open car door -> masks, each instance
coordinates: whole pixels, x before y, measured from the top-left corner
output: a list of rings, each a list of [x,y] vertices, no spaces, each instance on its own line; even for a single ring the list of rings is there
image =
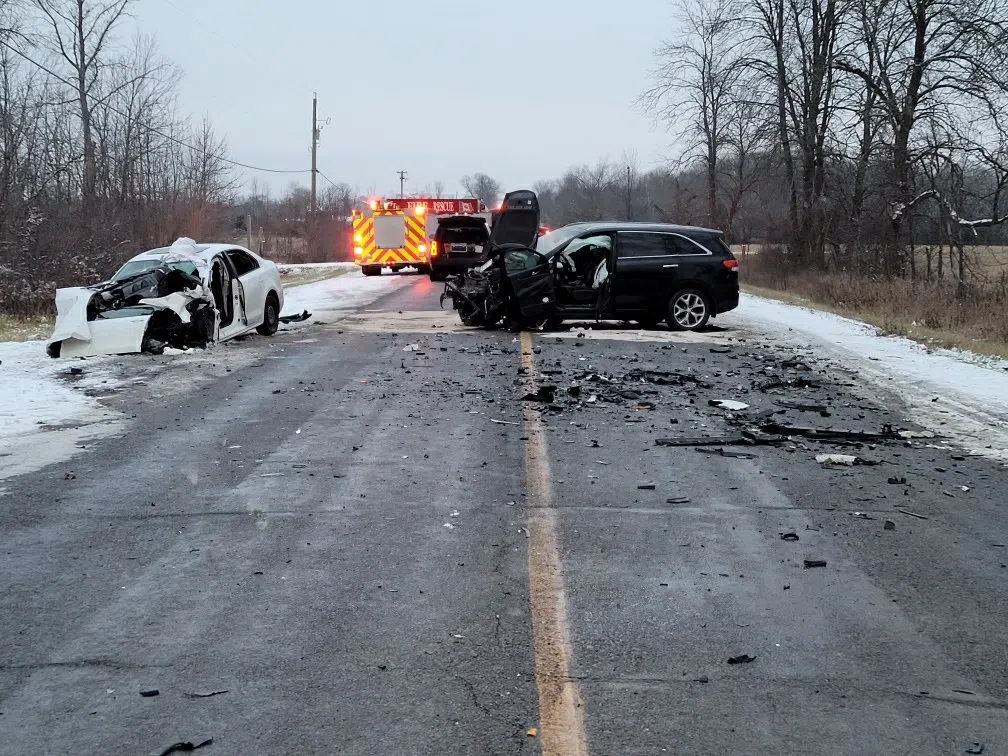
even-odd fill
[[[529,190],[517,190],[506,194],[499,209],[493,214],[491,231],[488,247],[492,249],[514,244],[533,248],[539,235],[539,225],[540,209],[536,194]]]
[[[520,245],[509,245],[504,253],[504,268],[515,300],[515,304],[523,321],[528,324],[535,324],[544,320],[556,312],[554,286],[551,265],[541,254]]]

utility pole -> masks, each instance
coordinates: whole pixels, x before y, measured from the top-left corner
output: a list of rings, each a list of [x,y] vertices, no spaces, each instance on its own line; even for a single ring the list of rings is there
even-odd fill
[[[317,93],[313,93],[312,134],[312,154],[311,177],[311,215],[314,220],[317,212],[317,147],[319,136],[319,132],[317,124]]]
[[[399,170],[398,173],[400,180],[400,198],[404,198],[404,186],[406,181],[408,180],[408,176],[406,170]]]

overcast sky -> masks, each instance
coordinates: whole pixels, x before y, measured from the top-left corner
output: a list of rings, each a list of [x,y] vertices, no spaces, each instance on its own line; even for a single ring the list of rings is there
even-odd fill
[[[322,131],[318,168],[332,180],[382,194],[398,193],[397,170],[409,171],[408,193],[440,180],[454,193],[463,174],[480,171],[491,174],[507,189],[524,187],[539,179],[557,177],[570,165],[595,162],[606,155],[617,161],[624,150],[635,149],[644,168],[668,154],[668,136],[635,107],[634,100],[647,83],[654,48],[672,32],[672,9],[668,0],[542,0],[505,3],[482,0],[387,0],[380,2],[333,0],[140,0],[133,7],[134,24],[156,35],[163,53],[185,71],[178,88],[182,111],[207,116],[228,142],[232,159],[260,166],[283,169],[310,168],[311,97],[318,92],[320,120],[331,119]],[[292,181],[307,182],[307,177],[256,174],[277,193]]]

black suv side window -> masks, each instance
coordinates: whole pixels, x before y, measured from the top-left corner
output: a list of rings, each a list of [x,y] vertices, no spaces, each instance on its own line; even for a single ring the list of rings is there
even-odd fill
[[[701,245],[694,239],[678,234],[665,234],[666,253],[670,255],[707,255],[711,254],[711,250]]]
[[[663,234],[643,232],[619,232],[618,258],[631,258],[665,256],[667,253]]]

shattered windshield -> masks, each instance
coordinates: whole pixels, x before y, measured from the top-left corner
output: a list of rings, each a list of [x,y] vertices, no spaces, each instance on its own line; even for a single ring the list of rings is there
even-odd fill
[[[571,239],[575,237],[581,229],[579,226],[567,226],[555,230],[540,237],[536,245],[536,250],[541,254],[548,258]]]
[[[148,270],[164,266],[186,273],[195,277],[200,277],[195,265],[191,262],[185,261],[172,262],[166,264],[159,259],[148,259],[128,262],[113,276],[112,280],[121,281]]]

